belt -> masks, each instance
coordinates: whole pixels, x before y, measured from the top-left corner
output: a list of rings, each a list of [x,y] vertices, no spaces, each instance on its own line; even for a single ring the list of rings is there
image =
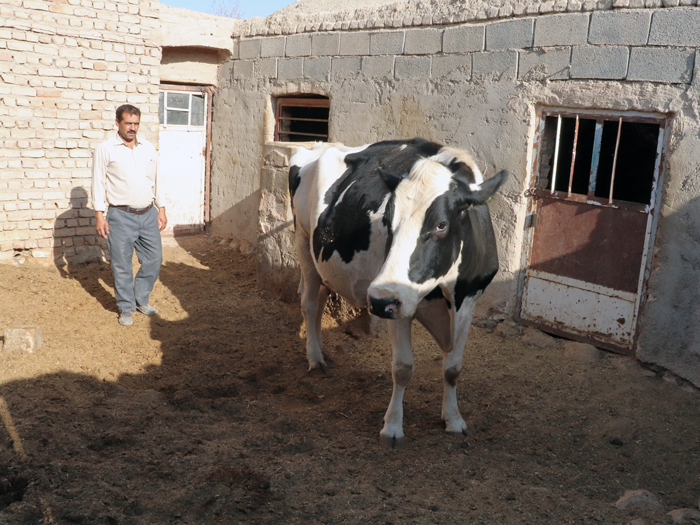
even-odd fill
[[[125,205],[109,205],[111,207],[134,214],[139,215],[144,214],[148,211],[154,206],[152,202],[150,205],[144,208],[135,208]]]

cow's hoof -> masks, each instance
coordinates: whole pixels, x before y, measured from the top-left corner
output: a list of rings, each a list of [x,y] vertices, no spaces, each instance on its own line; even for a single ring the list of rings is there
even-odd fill
[[[396,438],[398,437],[388,436],[380,434],[379,439],[379,443],[386,448],[392,449],[396,450],[405,448],[406,443],[406,438],[404,437]]]
[[[324,358],[326,368],[329,369],[335,368],[337,367],[337,363],[335,362],[333,358],[324,352],[323,353],[323,360]]]
[[[459,425],[455,425],[451,426],[444,422],[446,431],[448,433],[455,436],[468,436],[468,430],[465,424]]]
[[[309,368],[307,375],[311,377],[322,378],[327,377],[327,367],[325,363],[317,363]]]

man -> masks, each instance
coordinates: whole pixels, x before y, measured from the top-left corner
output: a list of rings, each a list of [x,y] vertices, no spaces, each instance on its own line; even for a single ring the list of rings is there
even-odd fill
[[[153,315],[158,312],[149,302],[149,296],[159,275],[162,259],[162,247],[160,233],[167,225],[163,187],[157,172],[157,152],[150,142],[137,138],[141,112],[137,107],[126,104],[116,109],[117,134],[99,145],[94,152],[92,171],[92,205],[95,212],[97,234],[107,240],[115,286],[115,294],[119,311],[119,324],[129,326],[133,324],[132,312],[137,310],[146,315]],[[134,249],[141,265],[134,279],[132,265]]]

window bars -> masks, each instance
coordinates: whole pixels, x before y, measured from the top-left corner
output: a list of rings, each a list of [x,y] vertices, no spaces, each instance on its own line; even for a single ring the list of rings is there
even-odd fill
[[[287,97],[277,99],[275,134],[275,141],[295,142],[312,141],[328,142],[329,132],[329,122],[330,102],[329,98],[311,97]]]
[[[575,195],[586,195],[586,200],[601,204],[613,205],[614,200],[648,205],[651,201],[651,193],[657,170],[662,137],[661,120],[641,117],[607,116],[562,113],[542,115],[542,126],[540,130],[540,188],[547,188],[547,194],[579,200]]]

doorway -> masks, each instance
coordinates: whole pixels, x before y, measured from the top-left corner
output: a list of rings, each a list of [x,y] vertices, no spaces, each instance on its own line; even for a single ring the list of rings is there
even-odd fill
[[[547,109],[539,113],[534,148],[533,183],[528,191],[530,201],[524,258],[525,262],[519,293],[519,316],[521,321],[553,333],[627,354],[633,353],[637,332],[637,320],[644,299],[657,218],[664,149],[667,138],[667,121],[666,117],[632,113],[621,114],[572,112]]]
[[[198,233],[204,231],[208,213],[208,173],[211,90],[205,87],[170,85],[161,85],[159,96],[159,151],[158,168],[164,182],[168,225],[163,235],[172,236]]]

